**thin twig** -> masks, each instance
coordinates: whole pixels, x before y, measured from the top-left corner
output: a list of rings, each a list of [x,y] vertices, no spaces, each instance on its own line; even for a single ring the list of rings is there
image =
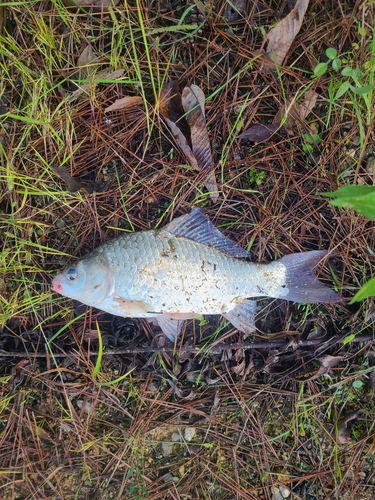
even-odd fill
[[[263,350],[280,349],[285,350],[289,349],[293,351],[299,348],[317,346],[324,343],[320,338],[313,340],[284,341],[272,342],[258,342],[246,344],[224,344],[206,348],[199,346],[184,346],[177,350],[175,346],[159,347],[146,347],[110,349],[101,353],[104,356],[108,356],[128,354],[174,353],[187,354],[185,353],[198,354],[202,353],[215,354],[220,354],[224,351],[253,350]],[[47,352],[30,353],[24,352],[10,352],[0,351],[0,359],[15,357],[21,358],[29,355],[35,358],[46,358]],[[374,335],[363,335],[354,338],[351,342],[357,343],[364,342],[370,342],[375,340]],[[344,336],[332,337],[330,340],[330,347],[343,341]],[[71,356],[75,351],[64,353],[53,353],[54,358],[62,358]],[[91,356],[99,356],[99,351],[91,351],[87,354]]]

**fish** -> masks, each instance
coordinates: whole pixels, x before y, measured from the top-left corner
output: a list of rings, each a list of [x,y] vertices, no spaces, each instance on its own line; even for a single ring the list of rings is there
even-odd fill
[[[158,324],[162,331],[172,342],[176,341],[185,320],[198,318],[204,315],[222,315],[237,329],[247,334],[255,331],[256,298],[263,297],[283,299],[300,303],[335,303],[343,300],[340,295],[323,284],[316,278],[314,269],[326,254],[327,250],[315,250],[287,255],[269,263],[251,263],[249,252],[230,240],[214,226],[212,222],[199,207],[193,207],[190,212],[173,220],[162,228],[123,234],[102,244],[89,254],[67,267],[52,280],[52,291],[117,316],[149,319]]]

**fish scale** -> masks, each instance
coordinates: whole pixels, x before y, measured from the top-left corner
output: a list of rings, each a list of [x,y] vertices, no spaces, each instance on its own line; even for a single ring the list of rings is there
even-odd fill
[[[117,277],[115,291],[116,295],[153,304],[153,312],[164,313],[192,312],[199,315],[207,313],[220,314],[229,308],[222,305],[229,304],[234,294],[244,298],[257,294],[252,283],[243,279],[246,263],[226,256],[216,250],[187,239],[179,239],[166,232],[147,231],[142,233],[135,233],[131,239],[127,235],[120,238],[116,245],[105,244],[96,251],[104,256]],[[241,293],[238,291],[242,282]],[[128,265],[124,269],[124,261]]]
[[[181,328],[182,320],[210,314],[221,314],[241,331],[248,332],[255,330],[255,319],[256,303],[251,298],[265,296],[307,303],[320,302],[338,302],[341,297],[318,281],[314,273],[314,268],[324,255],[326,251],[314,251],[288,255],[276,261],[266,264],[255,264],[248,261],[248,253],[229,240],[216,229],[200,209],[194,208],[191,213],[174,220],[162,229],[125,234],[103,244],[87,256],[81,259],[54,278],[52,288],[56,292],[107,312],[120,316],[153,318],[171,340],[175,340]]]

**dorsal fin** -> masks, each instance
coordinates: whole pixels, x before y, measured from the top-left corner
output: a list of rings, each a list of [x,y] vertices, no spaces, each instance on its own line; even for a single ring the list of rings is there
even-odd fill
[[[248,252],[228,239],[216,228],[214,226],[210,220],[202,211],[199,207],[193,207],[190,213],[175,219],[165,226],[163,229],[173,234],[178,237],[184,237],[205,245],[213,247],[229,256],[239,258],[247,258],[251,256]]]

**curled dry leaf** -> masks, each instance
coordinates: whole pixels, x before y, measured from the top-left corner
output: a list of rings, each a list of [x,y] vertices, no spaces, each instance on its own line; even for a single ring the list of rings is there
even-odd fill
[[[91,81],[83,84],[76,90],[67,98],[67,103],[70,104],[77,100],[82,94],[86,94],[93,90],[97,84],[102,80],[109,80],[113,81],[119,79],[123,75],[125,70],[122,69],[113,71],[106,69],[105,70],[99,71],[94,75],[92,77]]]
[[[169,384],[173,390],[175,395],[178,397],[187,401],[190,401],[196,398],[196,392],[190,388],[180,389],[175,382],[169,379],[165,379]]]
[[[199,168],[197,162],[192,152],[191,135],[190,129],[187,122],[182,104],[181,94],[179,92],[178,83],[176,80],[172,80],[163,86],[160,95],[159,110],[171,131],[177,143],[191,166],[199,171]]]
[[[304,121],[312,111],[316,104],[319,94],[314,91],[315,90],[309,89],[304,95],[304,96],[303,100],[299,103],[297,111],[297,114],[302,121]]]
[[[190,87],[184,87],[182,94],[182,105],[185,112],[187,122],[190,128],[193,153],[197,161],[199,169],[202,171],[210,171],[213,167],[213,162],[210,143],[205,119],[204,108],[204,100],[205,100],[203,92],[197,85],[193,85]]]
[[[97,59],[95,55],[92,47],[89,43],[83,50],[78,58],[76,65],[79,71],[79,78],[83,79],[87,77],[89,68],[88,68],[91,63]]]
[[[309,4],[309,0],[297,0],[294,7],[289,14],[272,28],[267,35],[268,44],[266,54],[271,56],[278,65],[282,65],[293,41],[295,37],[298,33],[301,27],[305,13]]]
[[[264,124],[257,124],[253,126],[239,134],[238,139],[249,140],[255,142],[265,142],[269,141],[272,137],[276,137],[279,135],[285,135],[286,131],[281,125],[280,127],[280,122],[266,125]]]
[[[79,6],[85,8],[91,7],[95,7],[103,9],[113,6],[116,6],[119,2],[121,0],[66,0],[67,4],[69,4],[75,6]]]
[[[215,202],[218,200],[219,196],[217,184],[215,175],[214,171],[211,171],[207,176],[204,182],[204,184],[206,188],[210,194],[211,199]]]
[[[220,400],[219,391],[216,391],[214,398],[213,405],[212,405],[210,413],[211,417],[216,417],[217,414],[219,409],[220,404]]]
[[[314,90],[310,89],[304,94],[302,101],[296,101],[292,99],[288,99],[285,105],[281,106],[279,110],[275,116],[273,120],[274,125],[286,120],[284,127],[288,130],[292,130],[295,126],[295,122],[304,122],[315,106],[319,95]]]
[[[325,355],[318,359],[320,366],[317,372],[311,377],[307,379],[304,379],[304,381],[311,381],[318,378],[323,375],[329,372],[330,369],[338,365],[343,358],[344,360],[344,357],[340,356],[335,356]]]
[[[141,97],[139,96],[125,96],[124,98],[118,99],[111,105],[104,110],[106,113],[110,111],[121,110],[131,108],[142,105],[143,101]]]
[[[358,410],[358,411],[350,413],[338,422],[338,427],[337,440],[339,444],[346,444],[352,440],[350,433],[350,431],[354,426],[356,424],[357,420],[361,419],[364,413],[364,410]]]
[[[181,149],[188,162],[193,168],[202,172],[205,176],[205,186],[210,193],[211,199],[215,202],[218,198],[218,191],[215,176],[213,171],[213,161],[210,143],[205,119],[204,104],[205,99],[204,94],[198,86],[194,85],[184,88],[182,96],[179,91],[178,82],[173,80],[163,86],[160,95],[159,110],[171,131],[178,145]]]
[[[296,121],[303,122],[310,113],[316,104],[318,94],[310,88],[305,94],[303,100],[300,102],[293,101],[292,99],[288,99],[285,105],[283,105],[275,116],[272,124],[257,124],[242,132],[237,138],[248,140],[255,142],[266,142],[273,138],[277,138],[281,135],[291,134]]]
[[[373,397],[375,394],[375,371],[372,371],[369,375],[369,380],[372,393]]]
[[[224,11],[223,16],[227,21],[232,22],[237,20],[241,18],[246,12],[246,8],[247,4],[246,0],[233,0],[229,2],[228,1]]]
[[[58,175],[67,185],[67,190],[72,193],[78,191],[83,188],[90,194],[94,192],[105,192],[108,188],[110,181],[81,182],[79,179],[72,177],[64,166],[58,167],[51,167],[52,171]]]

